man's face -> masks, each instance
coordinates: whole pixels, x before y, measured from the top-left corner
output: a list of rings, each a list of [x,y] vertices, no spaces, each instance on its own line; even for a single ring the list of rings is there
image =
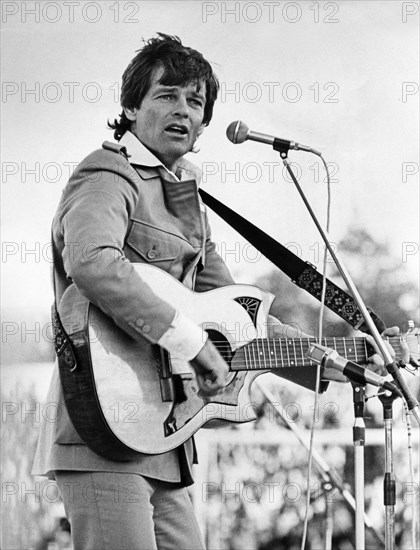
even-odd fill
[[[205,87],[204,82],[198,91],[195,82],[185,87],[177,86],[164,86],[158,83],[164,69],[158,68],[152,76],[150,87],[143,99],[139,109],[124,109],[127,118],[133,122],[132,131],[147,148],[152,151],[167,168],[174,171],[178,160],[189,151],[204,128],[203,121],[205,102]]]

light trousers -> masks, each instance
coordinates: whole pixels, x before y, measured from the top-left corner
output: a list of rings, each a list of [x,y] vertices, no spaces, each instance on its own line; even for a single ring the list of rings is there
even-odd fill
[[[71,532],[74,550],[204,550],[204,545],[194,513],[191,501],[186,488],[177,484],[160,481],[134,474],[98,472],[56,471],[55,475],[71,527]]]

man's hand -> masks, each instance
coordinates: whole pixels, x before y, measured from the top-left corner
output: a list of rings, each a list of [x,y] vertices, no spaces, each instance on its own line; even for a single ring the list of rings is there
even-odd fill
[[[376,352],[368,358],[367,364],[362,364],[360,365],[382,376],[386,376],[388,373],[385,367],[385,363],[384,359],[380,353],[375,341],[373,337],[369,335],[365,335],[366,339]],[[334,369],[324,369],[322,376],[322,380],[331,380],[341,382],[347,382],[348,378],[338,371]],[[400,347],[400,354],[403,360],[407,362],[409,361],[410,354],[408,346],[403,342],[401,340]],[[399,335],[399,328],[395,326],[387,329],[381,334],[382,338],[397,336]],[[386,340],[384,343],[393,359],[395,358],[395,352],[391,345]]]
[[[282,324],[279,320],[270,315],[268,318],[267,333],[268,337],[287,338],[292,338],[296,337],[301,338],[310,337],[294,327]],[[376,352],[368,358],[367,364],[361,365],[381,375],[386,375],[387,373],[384,360],[380,354],[375,341],[370,335],[366,335],[366,339]],[[322,380],[335,381],[343,383],[350,381],[342,373],[335,369],[329,368],[324,368],[321,373]],[[410,356],[410,351],[407,345],[401,340],[400,347],[400,355],[404,362],[409,362]],[[387,329],[381,335],[383,338],[397,336],[399,335],[399,328],[395,326]],[[394,359],[395,351],[386,340],[385,345]]]
[[[200,389],[198,395],[203,396],[210,396],[215,395],[221,391],[225,386],[229,368],[227,364],[209,338],[205,344],[196,357],[191,360],[190,363],[196,374],[198,385]]]
[[[367,334],[366,339],[375,350],[377,352],[368,358],[368,364],[372,371],[382,375],[386,375],[387,371],[385,367],[385,363],[383,358],[380,354],[375,341],[373,337]],[[400,354],[403,361],[408,363],[410,359],[410,351],[407,345],[401,339],[400,344]],[[395,326],[387,329],[380,335],[384,338],[398,336],[400,332],[399,327]],[[385,345],[390,353],[391,357],[395,360],[395,351],[389,343],[385,341]]]

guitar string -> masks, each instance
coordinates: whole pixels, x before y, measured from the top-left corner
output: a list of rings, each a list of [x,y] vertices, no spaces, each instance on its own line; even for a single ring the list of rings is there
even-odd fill
[[[315,362],[311,360],[300,350],[296,353],[295,339],[257,339],[251,342],[248,342],[242,347],[252,349],[255,363],[255,346],[257,349],[257,359],[260,364],[263,359],[264,367],[259,366],[261,370],[268,370],[266,365],[267,357],[270,362],[271,369],[271,361],[274,355],[273,351],[267,355],[264,349],[264,342],[268,347],[272,344],[275,354],[278,349],[283,358],[283,350],[287,351],[288,359],[286,363],[290,366],[294,366],[295,362],[308,363],[308,366],[312,366]],[[346,341],[334,342],[334,349],[340,350],[340,344],[344,347],[343,352],[348,360],[358,360],[366,361],[368,356],[367,343],[365,338],[359,337],[357,341],[350,339],[355,345],[351,348],[345,348]],[[231,368],[239,364],[241,365],[245,362],[247,366],[246,370],[253,370],[253,367],[249,367],[246,355],[243,359],[235,357],[236,353],[230,361]],[[220,351],[228,354],[232,352],[230,345],[224,341],[213,341]],[[309,342],[317,340],[314,338],[299,339],[300,342],[309,346]],[[400,342],[400,337],[391,337],[386,340],[392,342]],[[291,342],[293,346],[293,356],[295,360],[290,362]],[[337,339],[327,337],[323,341],[335,340]],[[283,365],[284,360],[280,361]],[[263,351],[259,351],[261,347]]]

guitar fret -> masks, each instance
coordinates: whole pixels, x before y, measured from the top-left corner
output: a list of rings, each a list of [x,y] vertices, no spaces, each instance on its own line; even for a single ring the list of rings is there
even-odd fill
[[[296,366],[298,364],[297,359],[296,352],[295,339],[293,339],[292,342],[293,347],[294,361],[294,365]]]
[[[254,366],[249,367],[251,368],[256,368],[255,365],[256,365],[255,352],[255,346],[253,342],[252,346],[253,356],[253,364]]]
[[[264,361],[264,367],[266,368],[270,368],[268,367],[267,366],[266,355],[264,343],[268,340],[267,339],[263,339],[262,342],[262,348],[263,348],[262,352]]]
[[[274,339],[273,338],[273,342],[274,354],[276,366],[277,368],[279,367],[277,355],[276,348],[277,347],[276,344],[278,340]],[[284,366],[282,365],[281,365],[282,367]]]
[[[353,336],[353,340],[355,355],[355,360],[356,364],[358,362],[357,351],[357,347],[356,342],[354,337]]]
[[[255,341],[256,346],[257,362],[254,366],[253,368],[256,369],[260,369],[262,368],[261,361],[261,355],[259,342],[258,337]]]
[[[260,339],[261,347],[262,347],[262,351],[261,351],[264,363],[264,368],[266,365],[266,356],[265,341],[264,339]]]
[[[340,355],[346,357],[347,357],[347,353],[346,344],[344,339],[340,337],[341,338],[337,338],[337,350],[339,354]]]
[[[289,351],[288,344],[288,340],[286,340],[286,348],[288,363],[289,366],[291,366]]]
[[[304,355],[302,339],[300,339],[300,346],[302,358],[302,366],[305,366],[305,355]]]
[[[308,337],[307,340],[308,350],[310,349],[311,343],[311,338]],[[311,365],[316,365],[315,360],[314,362],[311,358],[310,360],[310,365],[313,366]],[[312,340],[316,342],[316,339],[312,339]]]
[[[247,355],[249,356],[250,350],[249,351],[249,346],[244,346],[244,352],[245,364],[247,371],[249,368],[249,363]]]
[[[271,359],[269,354],[269,350],[268,339],[262,339],[264,359],[266,357],[268,357],[268,361],[270,365],[269,369],[270,367],[271,369]]]
[[[259,340],[257,337],[256,342],[257,346],[257,350],[259,362],[259,368],[261,369],[263,368],[261,362],[261,355],[263,355],[260,349]],[[265,361],[264,362],[265,364]]]
[[[270,348],[270,340],[268,339],[266,339],[268,355],[270,364],[270,369],[272,369],[272,357],[273,353]]]
[[[258,337],[256,340],[257,353],[258,361],[258,368],[261,369],[262,369],[261,356],[260,347]]]
[[[284,359],[282,347],[282,340],[280,339],[278,339],[279,345],[279,347],[281,355],[282,366],[284,366]]]
[[[347,352],[347,350],[345,342],[345,338],[343,336],[342,340],[344,349],[344,355],[346,359],[348,359]]]

